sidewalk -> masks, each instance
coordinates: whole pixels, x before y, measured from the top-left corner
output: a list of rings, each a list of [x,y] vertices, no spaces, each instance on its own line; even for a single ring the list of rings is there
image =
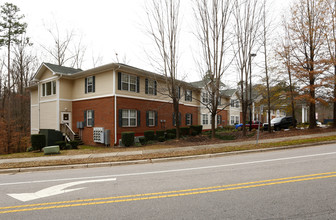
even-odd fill
[[[11,163],[19,163],[26,162],[60,160],[83,159],[95,158],[112,157],[119,156],[142,155],[157,153],[177,152],[198,150],[202,149],[217,148],[255,144],[257,144],[255,140],[251,141],[246,141],[229,143],[225,143],[209,145],[190,146],[186,147],[170,148],[161,149],[143,150],[133,151],[119,152],[107,153],[87,154],[75,155],[53,156],[44,157],[22,158],[0,159],[0,164]],[[306,135],[287,137],[280,138],[268,139],[259,140],[259,143],[273,143],[287,141],[305,139],[319,137],[336,136],[336,132],[329,132],[325,133],[322,133]],[[0,169],[0,173],[4,173],[10,171],[17,172],[21,172],[27,170],[31,171],[36,170],[41,170],[41,168],[36,169],[32,168],[17,168],[13,169]],[[63,168],[67,167],[69,168],[82,167],[79,163],[79,165],[68,165],[62,166]],[[104,166],[104,164],[111,167],[112,163],[104,163],[96,164],[96,166]],[[114,164],[128,164],[131,162],[125,161],[121,162],[114,162]],[[62,169],[60,166],[50,166],[49,168],[55,169],[58,167]],[[300,145],[296,146],[288,146],[281,149],[285,148],[300,147]],[[249,150],[248,152],[257,152],[262,150]],[[83,167],[93,167],[93,164],[90,166],[86,163]],[[229,153],[221,153],[226,154],[238,153],[239,152],[231,152]],[[268,150],[274,150],[274,148],[269,149],[263,149],[263,151]],[[244,151],[238,151],[241,153],[247,153]],[[202,157],[202,155],[198,156],[191,156],[194,157]],[[45,170],[49,167],[46,167],[42,170]],[[171,158],[167,158],[167,160],[171,160]],[[165,160],[161,158],[160,161]],[[132,162],[135,163],[140,163],[138,162]]]

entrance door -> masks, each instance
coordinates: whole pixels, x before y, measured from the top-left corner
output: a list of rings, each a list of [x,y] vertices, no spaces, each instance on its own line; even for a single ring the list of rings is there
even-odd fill
[[[69,126],[71,129],[71,112],[61,112],[61,123],[64,124],[70,125]]]

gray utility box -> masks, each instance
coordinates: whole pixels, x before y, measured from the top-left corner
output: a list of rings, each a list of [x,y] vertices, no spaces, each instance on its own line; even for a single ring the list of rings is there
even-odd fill
[[[110,134],[111,134],[110,130],[106,129],[104,132],[104,143],[106,146],[110,146],[110,141],[111,143],[110,138]]]

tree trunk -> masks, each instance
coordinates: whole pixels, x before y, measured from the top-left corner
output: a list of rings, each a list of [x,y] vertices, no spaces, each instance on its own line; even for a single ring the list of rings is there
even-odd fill
[[[334,107],[333,105],[333,127],[336,128],[336,65],[334,65],[334,89],[333,93],[334,91],[334,95],[333,99],[334,97],[333,103]]]

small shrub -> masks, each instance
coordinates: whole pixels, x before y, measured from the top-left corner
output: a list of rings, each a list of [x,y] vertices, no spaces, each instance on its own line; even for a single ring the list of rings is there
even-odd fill
[[[223,140],[234,140],[237,138],[235,136],[231,135],[216,135],[216,138]]]
[[[45,148],[46,144],[46,138],[44,134],[33,134],[35,135],[31,135],[31,140],[32,148],[35,150],[39,150],[41,151],[44,146]]]
[[[72,145],[68,143],[67,142],[65,149],[66,150],[70,150],[72,147]]]
[[[150,141],[155,139],[155,132],[151,130],[147,131],[144,132],[144,136],[146,140],[146,141]]]
[[[191,127],[190,125],[191,132],[196,131],[197,133],[197,135],[202,133],[203,126],[201,125],[192,125]]]
[[[235,126],[231,125],[226,125],[228,126],[225,126],[221,129],[227,131],[231,131],[235,130]]]
[[[193,136],[197,136],[198,134],[198,132],[196,131],[192,131],[191,134]]]
[[[33,147],[28,147],[26,151],[28,152],[32,152],[34,150]]]
[[[165,141],[165,137],[164,136],[160,136],[156,139],[160,142],[164,142]]]
[[[121,133],[122,139],[122,143],[127,147],[128,147],[134,144],[134,132],[123,132]]]
[[[171,133],[169,134],[175,134],[176,136],[176,129],[175,128],[173,129],[168,129],[166,130],[167,134]]]
[[[79,141],[75,140],[74,141],[70,141],[69,144],[71,145],[71,149],[78,149]]]
[[[165,131],[161,130],[157,130],[159,131],[156,131],[156,135],[158,138],[163,136],[164,138],[165,134]]]
[[[61,150],[65,150],[66,148],[66,142],[64,141],[58,141],[54,143],[59,146]]]
[[[146,138],[145,137],[141,137],[140,136],[139,141],[142,146],[145,145],[146,145]]]
[[[175,139],[176,138],[176,134],[171,133],[167,133],[167,139]]]
[[[186,136],[190,135],[190,127],[181,127],[180,130],[182,136]]]

